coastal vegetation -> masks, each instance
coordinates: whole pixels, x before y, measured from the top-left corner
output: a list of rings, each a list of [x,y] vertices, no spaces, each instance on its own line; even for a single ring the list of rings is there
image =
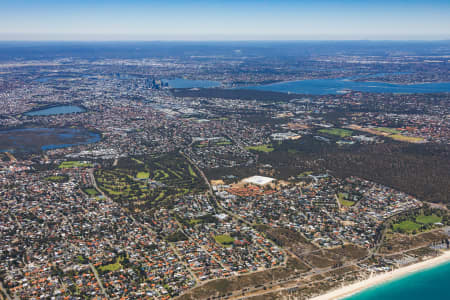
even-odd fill
[[[304,252],[312,251],[318,248],[309,241],[299,232],[291,229],[283,228],[276,228],[266,225],[262,224],[254,225],[254,228],[261,232],[265,234],[265,236],[281,247],[285,247],[293,252],[298,255],[300,255]]]
[[[242,290],[256,286],[261,287],[268,284],[276,278],[278,280],[283,280],[293,276],[297,276],[311,269],[302,262],[302,261],[295,257],[288,257],[286,264],[286,266],[274,268],[249,274],[214,280],[210,281],[191,290],[179,297],[180,300],[188,300],[205,299],[219,296],[223,297],[234,291]]]
[[[442,232],[438,230],[439,231],[431,231],[420,233],[414,235],[410,234],[403,234],[397,233],[391,234],[387,234],[381,244],[379,251],[380,254],[390,254],[408,250],[411,249],[428,246],[432,243],[436,242],[440,243],[444,240],[448,238],[448,236]]]

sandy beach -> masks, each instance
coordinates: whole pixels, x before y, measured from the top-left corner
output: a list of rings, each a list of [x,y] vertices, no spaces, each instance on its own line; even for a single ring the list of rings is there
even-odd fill
[[[450,261],[450,251],[447,251],[438,257],[437,257],[401,268],[397,269],[393,271],[377,275],[363,281],[352,284],[329,292],[323,295],[312,298],[309,300],[322,300],[341,299],[352,295],[373,286],[381,284],[410,274],[425,269]]]

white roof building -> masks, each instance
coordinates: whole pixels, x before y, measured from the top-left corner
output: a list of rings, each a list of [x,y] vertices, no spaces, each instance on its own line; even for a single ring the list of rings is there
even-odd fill
[[[276,179],[268,177],[260,176],[256,175],[245,179],[242,181],[244,182],[253,184],[263,186],[275,180]]]

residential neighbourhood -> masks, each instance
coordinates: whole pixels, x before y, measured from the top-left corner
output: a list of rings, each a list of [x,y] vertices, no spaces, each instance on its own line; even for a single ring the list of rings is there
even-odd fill
[[[0,62],[0,299],[250,299],[275,293],[306,299],[336,287],[440,255],[449,248],[448,147],[450,140],[450,109],[448,93],[377,93],[347,90],[336,93],[299,94],[251,90],[252,85],[295,80],[312,80],[324,77],[335,80],[382,71],[396,72],[401,65],[395,56],[375,57],[340,55],[315,56],[294,63],[234,52],[232,56],[199,57],[192,55],[164,58],[67,58]],[[403,78],[391,73],[382,78],[386,82],[398,81],[407,84],[447,76],[442,66],[424,62],[424,58],[413,56],[410,68],[424,70],[422,76],[407,73]],[[173,87],[173,82],[190,83],[197,80],[220,83],[214,87]]]

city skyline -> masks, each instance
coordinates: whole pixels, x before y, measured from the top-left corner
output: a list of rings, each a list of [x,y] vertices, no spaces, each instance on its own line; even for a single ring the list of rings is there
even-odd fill
[[[96,1],[92,3],[85,1],[67,1],[63,3],[52,0],[45,0],[38,3],[25,0],[3,3],[0,15],[0,40],[125,40],[324,40],[437,40],[450,39],[450,4],[446,1],[405,1],[401,0],[368,2],[354,1],[256,1],[252,0],[240,1],[176,1],[164,2],[135,0],[129,1]]]

